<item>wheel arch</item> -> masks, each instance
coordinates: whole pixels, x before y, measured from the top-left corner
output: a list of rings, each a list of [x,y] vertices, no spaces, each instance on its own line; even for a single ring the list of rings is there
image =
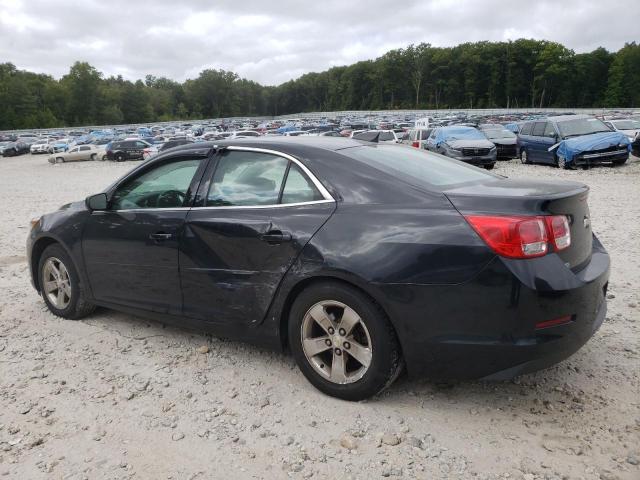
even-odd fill
[[[51,236],[44,236],[37,239],[31,250],[30,262],[31,272],[35,288],[39,293],[41,290],[39,283],[39,277],[38,266],[42,255],[45,249],[51,245],[56,244],[60,245],[71,258],[73,257],[65,245],[57,239]]]
[[[321,283],[335,283],[354,288],[368,299],[381,311],[392,327],[397,337],[402,355],[402,343],[396,327],[391,317],[381,303],[363,286],[359,282],[352,279],[346,279],[342,276],[329,274],[320,274],[315,276],[304,278],[297,282],[293,286],[288,292],[279,313],[279,329],[281,346],[283,350],[289,348],[288,327],[289,315],[292,306],[295,300],[301,292],[313,285]]]

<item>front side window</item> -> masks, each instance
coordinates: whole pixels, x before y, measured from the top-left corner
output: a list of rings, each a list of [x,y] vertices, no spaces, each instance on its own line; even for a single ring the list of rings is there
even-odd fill
[[[162,164],[124,183],[118,187],[111,199],[111,210],[122,210],[148,208],[175,208],[182,207],[187,196],[188,189],[201,161],[200,159],[182,159]]]
[[[545,137],[555,137],[556,133],[553,125],[551,122],[547,122],[545,127],[544,134]]]
[[[288,160],[275,155],[248,151],[231,151],[225,153],[220,159],[215,171],[206,200],[206,206],[252,206],[277,204],[284,177],[288,164]]]

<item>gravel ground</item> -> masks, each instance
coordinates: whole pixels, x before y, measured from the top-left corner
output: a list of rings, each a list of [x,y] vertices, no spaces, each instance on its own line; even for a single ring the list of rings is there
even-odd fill
[[[102,308],[83,321],[65,321],[50,314],[29,283],[24,246],[30,218],[100,190],[134,165],[93,162],[50,166],[44,157],[0,158],[0,446],[0,478],[143,479],[248,478],[391,478],[640,479],[640,290],[640,160],[633,158],[624,168],[598,168],[587,171],[560,171],[546,166],[522,166],[518,161],[500,162],[494,171],[514,177],[563,178],[584,181],[592,187],[590,199],[593,228],[613,257],[608,319],[593,339],[573,357],[553,368],[503,383],[472,382],[443,384],[401,378],[387,393],[364,403],[348,403],[321,395],[307,383],[289,356],[162,325]]]

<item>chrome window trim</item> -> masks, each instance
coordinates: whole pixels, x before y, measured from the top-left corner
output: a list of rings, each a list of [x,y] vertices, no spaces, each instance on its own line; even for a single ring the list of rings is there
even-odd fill
[[[282,157],[291,161],[301,168],[306,175],[310,178],[314,185],[319,190],[325,201],[336,201],[322,184],[302,162],[290,155],[279,151],[254,147],[230,146],[225,149],[231,151],[246,151],[269,154]],[[315,203],[320,201],[313,201],[311,202],[300,202],[303,203]],[[271,206],[279,205],[278,203]]]
[[[302,202],[283,204],[254,205],[223,206],[215,206],[197,207],[193,207],[193,210],[217,210],[240,209],[262,209],[277,208],[294,207],[310,205],[319,204],[335,203],[335,200],[330,200],[326,199],[324,200],[318,200],[306,202]]]
[[[132,213],[174,211],[203,210],[255,209],[281,208],[330,203],[335,203],[335,199],[331,195],[310,170],[296,158],[286,153],[274,150],[254,147],[228,146],[225,150],[234,151],[246,151],[269,154],[282,157],[296,164],[311,180],[324,199],[305,202],[301,202],[282,204],[254,205],[222,206],[186,207],[162,208],[143,208],[116,210],[97,211],[91,213],[101,213],[105,212],[120,213]]]

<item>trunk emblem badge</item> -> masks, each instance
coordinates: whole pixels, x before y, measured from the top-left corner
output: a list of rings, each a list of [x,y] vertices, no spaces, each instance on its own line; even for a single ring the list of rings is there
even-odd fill
[[[583,219],[583,224],[584,228],[588,228],[590,225],[590,220],[588,216],[585,216]]]

